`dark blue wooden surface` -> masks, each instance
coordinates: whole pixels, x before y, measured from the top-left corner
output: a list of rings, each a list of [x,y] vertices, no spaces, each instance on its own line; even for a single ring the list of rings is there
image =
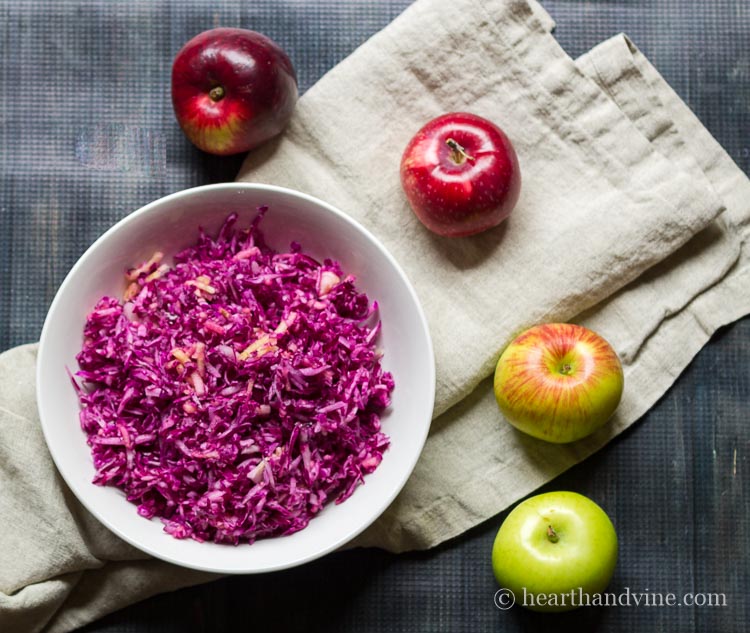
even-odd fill
[[[576,490],[599,501],[611,515],[621,538],[621,554],[611,590],[725,593],[726,607],[618,607],[582,610],[564,616],[542,617],[516,609],[502,613],[493,606],[494,585],[489,556],[492,540],[504,513],[434,551],[396,556],[373,550],[340,553],[295,570],[258,577],[232,578],[158,597],[116,613],[84,629],[89,633],[169,633],[229,631],[486,631],[592,630],[750,631],[750,532],[747,411],[750,393],[750,320],[746,319],[716,335],[672,389],[642,421],[603,450],[544,488]],[[197,151],[185,140],[174,121],[169,98],[169,70],[174,52],[195,33],[219,25],[248,27],[267,33],[286,47],[297,68],[302,91],[409,4],[409,0],[209,1],[54,2],[1,0],[0,15],[0,349],[37,339],[48,304],[63,276],[86,247],[113,222],[139,206],[169,192],[209,182],[232,180],[240,159],[214,159]],[[557,37],[573,57],[619,31],[627,31],[745,171],[750,171],[750,13],[746,0],[548,0],[544,4],[558,21]]]

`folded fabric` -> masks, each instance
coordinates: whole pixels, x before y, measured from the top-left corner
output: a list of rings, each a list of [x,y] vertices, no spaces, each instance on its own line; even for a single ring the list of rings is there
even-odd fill
[[[635,47],[623,35],[609,40],[574,62],[562,51],[548,31],[553,23],[537,3],[495,0],[421,0],[306,92],[285,135],[248,157],[239,178],[295,187],[335,204],[371,229],[405,267],[427,312],[438,361],[437,417],[415,472],[395,504],[354,544],[379,546],[395,551],[432,546],[486,519],[596,450],[642,415],[661,396],[717,328],[750,312],[748,236],[750,221],[750,182]],[[44,445],[34,401],[35,346],[24,346],[0,355],[0,539],[0,630],[4,632],[68,631],[146,596],[215,578],[151,559],[116,538],[81,507],[58,476]],[[623,402],[612,422],[592,437],[569,446],[548,446],[501,425],[488,378],[499,351],[521,327],[548,320],[575,320],[604,334],[623,357],[627,384]],[[521,202],[505,226],[472,238],[445,241],[426,232],[407,207],[398,178],[399,154],[412,134],[431,116],[460,108],[500,122],[518,149],[524,181]]]

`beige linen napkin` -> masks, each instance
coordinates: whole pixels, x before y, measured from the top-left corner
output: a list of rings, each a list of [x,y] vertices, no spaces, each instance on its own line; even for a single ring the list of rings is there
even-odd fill
[[[355,543],[397,550],[430,547],[484,520],[597,449],[643,414],[668,388],[716,328],[750,312],[747,236],[750,219],[750,182],[645,59],[623,35],[607,41],[574,63],[549,34],[552,22],[539,6],[522,1],[421,0],[327,75],[300,100],[294,119],[283,138],[249,157],[239,178],[296,187],[332,202],[373,230],[405,267],[428,314],[438,360],[437,418],[414,474],[392,507]],[[0,355],[0,574],[0,631],[66,631],[146,596],[213,578],[153,560],[118,540],[82,509],[56,474],[39,429],[33,390],[35,346],[24,346]],[[625,360],[626,396],[612,423],[593,437],[569,446],[551,446],[520,435],[500,420],[488,379],[498,352],[519,328],[552,318],[580,321],[607,336]],[[515,142],[525,180],[519,206],[505,226],[473,238],[446,241],[424,231],[405,204],[398,179],[400,152],[417,127],[434,115],[456,109],[470,110],[499,122]]]

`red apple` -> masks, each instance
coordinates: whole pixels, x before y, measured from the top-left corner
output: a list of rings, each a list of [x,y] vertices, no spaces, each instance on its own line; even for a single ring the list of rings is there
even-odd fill
[[[402,158],[400,170],[402,185],[412,209],[423,224],[432,231],[442,236],[457,237],[475,234],[496,226],[506,219],[516,204],[520,193],[521,178],[517,156],[512,144],[502,130],[490,121],[470,113],[458,112],[445,114],[432,120],[419,130],[407,145]]]
[[[518,336],[502,353],[497,364],[494,380],[494,391],[499,406],[505,418],[518,429],[537,438],[558,443],[571,442],[590,434],[606,423],[620,403],[624,382],[622,367],[617,354],[607,341],[593,331],[578,325],[562,323],[553,323],[535,326]]]
[[[281,132],[291,117],[298,95],[296,74],[289,58],[277,44],[267,37],[254,31],[235,28],[216,28],[202,33],[193,38],[178,52],[172,67],[172,101],[179,124],[190,140],[201,149],[212,154],[229,155],[250,150]]]

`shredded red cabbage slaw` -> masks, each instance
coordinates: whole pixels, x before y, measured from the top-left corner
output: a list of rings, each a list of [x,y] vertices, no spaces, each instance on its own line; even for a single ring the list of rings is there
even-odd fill
[[[394,378],[382,368],[376,341],[381,328],[376,307],[334,260],[318,263],[293,242],[288,253],[276,253],[266,245],[258,226],[266,208],[262,208],[247,230],[236,229],[237,214],[230,215],[214,239],[201,230],[196,244],[175,256],[173,266],[165,265],[161,252],[128,273],[124,301],[104,296],[87,317],[82,350],[77,357],[81,424],[92,452],[96,484],[119,487],[145,518],[159,517],[172,537],[224,543],[250,543],[260,538],[293,533],[301,529],[331,500],[341,504],[380,463],[390,440],[381,430],[380,416],[389,404]]]

